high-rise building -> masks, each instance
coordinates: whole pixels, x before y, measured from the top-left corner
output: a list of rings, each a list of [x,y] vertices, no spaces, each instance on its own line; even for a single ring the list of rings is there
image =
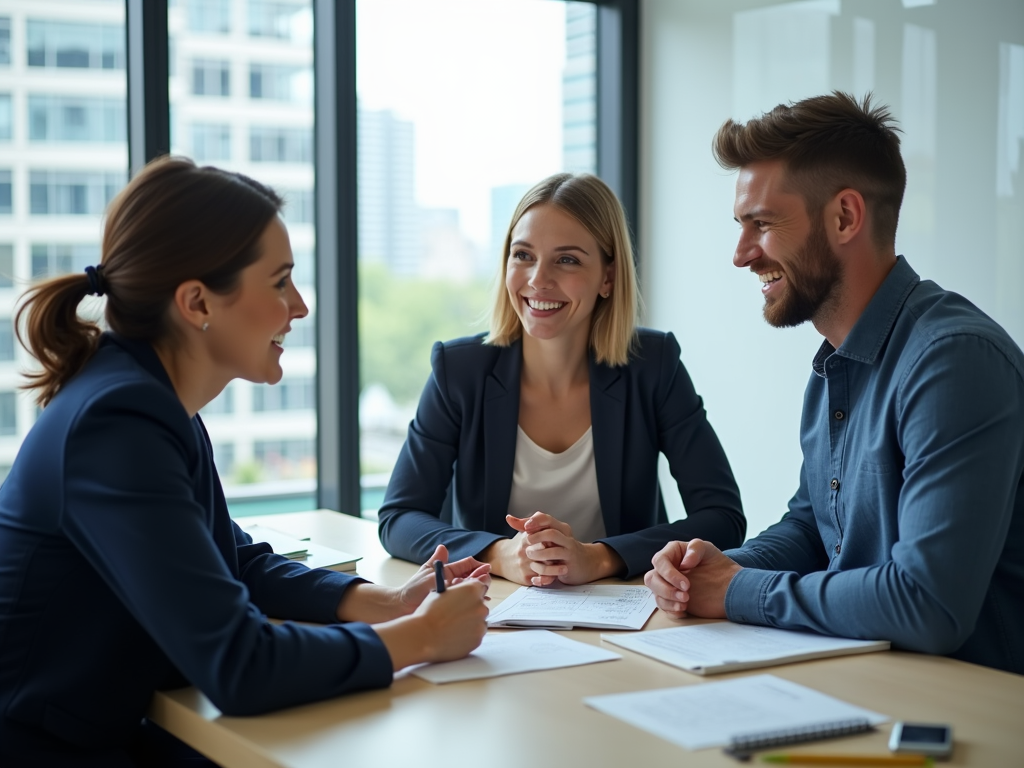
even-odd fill
[[[13,319],[17,299],[33,279],[78,270],[98,261],[102,214],[108,201],[124,184],[127,176],[124,2],[107,0],[71,5],[53,0],[0,0],[0,477],[6,476],[23,438],[34,422],[38,411],[31,395],[19,389],[22,373],[33,361],[15,341]]]
[[[412,122],[400,119],[389,110],[369,110],[359,107],[357,116],[358,130],[359,255],[360,261],[384,263],[395,275],[418,275],[419,213],[415,202],[414,173],[415,164],[414,127]]]
[[[127,181],[125,3],[121,0],[69,3],[65,0],[0,0],[0,477],[5,475],[38,412],[30,395],[19,390],[22,372],[34,362],[15,342],[12,323],[17,297],[37,278],[78,271],[100,260],[102,217],[107,204]],[[171,0],[169,13],[172,152],[192,156],[196,161],[243,172],[278,189],[286,199],[285,220],[288,225],[296,263],[294,280],[314,311],[312,7],[310,0]],[[312,489],[315,478],[315,349],[312,317],[294,323],[283,361],[286,376],[276,388],[236,381],[203,410],[224,484],[298,479]],[[103,300],[91,300],[85,309],[99,316]]]
[[[597,6],[591,3],[566,2],[566,60],[563,75],[563,170],[576,173],[584,172],[596,173],[596,38]]]

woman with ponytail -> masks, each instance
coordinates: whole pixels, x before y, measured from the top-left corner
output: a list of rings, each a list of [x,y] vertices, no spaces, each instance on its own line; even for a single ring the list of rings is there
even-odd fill
[[[282,377],[280,359],[290,325],[308,313],[290,278],[293,260],[276,193],[251,179],[175,157],[152,162],[113,200],[106,219],[101,264],[30,288],[18,313],[19,338],[41,365],[27,383],[43,409],[0,491],[0,765],[131,766],[191,751],[142,719],[155,689],[193,683],[226,715],[247,715],[389,684],[395,670],[413,663],[461,658],[478,645],[485,631],[487,567],[468,557],[444,569],[453,586],[443,597],[430,596],[434,570],[423,567],[402,589],[379,588],[351,575],[306,569],[253,542],[230,519],[199,410],[235,378],[274,384]],[[79,304],[88,295],[105,297],[106,332],[78,315]],[[323,625],[272,624],[266,615]],[[428,560],[447,560],[447,551],[439,546]]]

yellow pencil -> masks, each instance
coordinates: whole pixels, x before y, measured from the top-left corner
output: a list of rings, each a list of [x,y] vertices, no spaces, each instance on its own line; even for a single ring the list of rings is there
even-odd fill
[[[874,766],[933,766],[934,762],[932,757],[923,755],[865,755],[811,754],[804,753],[800,754],[772,754],[761,757],[764,762],[779,764]]]

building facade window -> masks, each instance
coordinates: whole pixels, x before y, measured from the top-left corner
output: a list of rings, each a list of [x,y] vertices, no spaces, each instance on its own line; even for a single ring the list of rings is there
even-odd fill
[[[227,60],[207,59],[196,59],[192,62],[191,75],[192,95],[228,97],[230,94],[230,64]]]
[[[303,410],[315,408],[315,391],[313,378],[286,378],[275,385],[258,385],[253,387],[253,412],[261,412]]]
[[[217,124],[195,123],[190,126],[192,153],[192,158],[198,162],[210,162],[231,160],[231,127],[227,124]]]
[[[250,36],[283,39],[293,39],[303,35],[303,22],[309,17],[308,0],[248,0],[248,28]]]
[[[0,435],[9,436],[17,434],[16,403],[16,394],[13,392],[0,392]]]
[[[97,264],[101,255],[98,243],[57,244],[53,243],[33,243],[30,250],[31,276],[33,280],[81,271],[87,266]]]
[[[0,170],[0,215],[9,215],[13,213],[13,193],[12,174],[11,170]]]
[[[291,128],[252,126],[250,130],[250,158],[251,162],[308,163],[312,162],[312,131],[307,128]]]
[[[10,17],[0,17],[0,66],[9,66],[11,63],[11,21]]]
[[[314,194],[312,189],[281,189],[286,204],[282,212],[287,223],[296,223],[311,224],[314,220]]]
[[[0,244],[0,289],[13,287],[14,283],[14,270],[13,245],[9,243],[4,244]]]
[[[120,25],[78,23],[29,19],[27,23],[27,62],[30,67],[45,67],[120,70],[125,68],[125,42],[124,27]]]
[[[315,445],[312,439],[258,440],[254,442],[254,457],[263,470],[263,476],[269,480],[308,476],[308,466],[315,463]]]
[[[30,141],[123,143],[126,139],[126,111],[124,98],[52,95],[28,95],[28,121]]]
[[[193,32],[198,32],[220,34],[228,34],[230,30],[230,0],[188,0],[187,7],[188,31]]]
[[[234,469],[235,465],[235,447],[234,443],[228,442],[213,443],[214,461],[219,475],[223,478],[230,476]]]
[[[117,172],[59,171],[43,171],[31,170],[30,175],[29,195],[30,201],[30,213],[34,215],[101,215],[110,201],[126,182],[125,174]]]
[[[11,141],[13,133],[13,115],[11,94],[7,93],[0,93],[0,141]]]
[[[280,64],[252,63],[250,67],[249,94],[252,99],[309,103],[312,97],[312,74],[309,68]]]
[[[0,318],[0,361],[13,361],[15,358],[15,344],[12,320],[9,318]]]
[[[234,411],[234,386],[229,384],[216,398],[203,407],[201,412],[203,416],[232,414]]]
[[[289,333],[285,343],[287,349],[315,348],[315,316],[312,312],[306,317],[292,322],[292,329]],[[296,284],[300,282],[296,277]],[[310,279],[309,284],[313,281]]]

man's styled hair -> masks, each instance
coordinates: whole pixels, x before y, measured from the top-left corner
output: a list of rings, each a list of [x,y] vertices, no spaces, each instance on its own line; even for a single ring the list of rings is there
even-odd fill
[[[712,145],[714,156],[723,168],[733,170],[761,161],[782,160],[787,172],[787,186],[804,197],[809,215],[818,217],[828,200],[844,188],[856,189],[864,198],[873,220],[872,240],[879,248],[894,244],[900,208],[906,184],[906,170],[900,152],[899,127],[886,105],[872,106],[870,93],[859,103],[850,93],[835,92],[780,106],[743,124],[728,119],[716,133]]]

